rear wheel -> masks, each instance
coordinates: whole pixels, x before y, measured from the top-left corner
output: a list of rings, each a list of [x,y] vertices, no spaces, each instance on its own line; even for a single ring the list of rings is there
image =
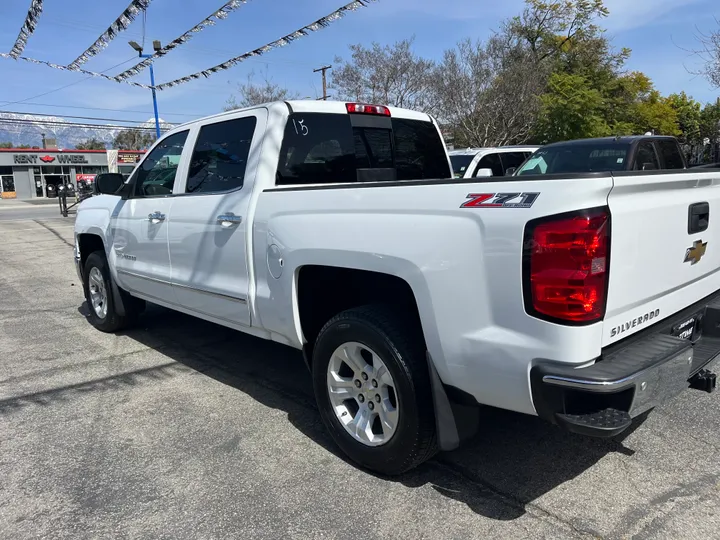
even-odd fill
[[[85,295],[88,306],[88,319],[95,328],[104,332],[115,332],[124,328],[133,323],[144,308],[144,302],[121,291],[123,298],[123,304],[126,313],[123,317],[117,313],[115,302],[112,291],[112,278],[104,252],[97,251],[90,254],[85,263],[83,276]]]
[[[419,329],[385,306],[366,306],[345,311],[328,322],[320,333],[313,353],[313,377],[315,394],[322,418],[336,443],[353,461],[366,468],[388,475],[401,474],[430,458],[436,451],[435,422],[430,383],[423,342]]]

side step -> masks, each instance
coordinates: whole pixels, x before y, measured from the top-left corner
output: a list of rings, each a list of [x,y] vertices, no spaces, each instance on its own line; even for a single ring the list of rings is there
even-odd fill
[[[564,427],[574,433],[589,436],[603,438],[609,438],[617,435],[626,430],[631,425],[632,420],[628,412],[608,408],[597,412],[579,415],[569,414],[556,414],[558,424]]]

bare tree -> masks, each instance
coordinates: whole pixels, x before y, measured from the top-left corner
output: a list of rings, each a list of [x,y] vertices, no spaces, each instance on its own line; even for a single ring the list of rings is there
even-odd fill
[[[297,99],[297,94],[273,82],[266,70],[262,75],[262,80],[258,85],[254,81],[255,73],[251,72],[248,76],[245,84],[238,85],[238,89],[239,97],[232,96],[227,100],[226,105],[223,110],[227,111],[272,102],[293,99]]]
[[[413,37],[384,47],[374,41],[368,49],[360,44],[350,45],[351,57],[348,61],[336,56],[331,86],[340,98],[407,108],[425,111],[433,110],[431,86],[431,77],[435,66],[433,62],[419,57],[412,51]]]
[[[438,115],[441,122],[450,126],[455,130],[455,138],[458,143],[474,146],[494,146],[526,142],[530,136],[539,108],[538,95],[542,93],[547,81],[547,73],[538,64],[533,54],[527,49],[512,43],[502,36],[495,36],[484,42],[461,41],[456,48],[445,52],[443,61],[435,72],[434,87],[439,106]]]
[[[702,66],[700,69],[693,71],[693,74],[702,75],[710,82],[713,87],[720,88],[720,20],[715,19],[718,24],[718,28],[708,33],[698,33],[697,38],[700,47],[692,52],[699,57],[702,62]]]

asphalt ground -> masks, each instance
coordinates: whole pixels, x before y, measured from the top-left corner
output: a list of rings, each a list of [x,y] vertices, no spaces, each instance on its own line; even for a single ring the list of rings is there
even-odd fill
[[[442,455],[400,478],[385,479],[360,470],[344,460],[324,430],[314,404],[310,380],[298,352],[152,305],[137,328],[114,336],[95,331],[85,319],[86,308],[72,262],[72,219],[32,219],[0,222],[0,539],[133,538],[171,539],[270,538],[404,539],[523,538],[719,538],[720,518],[720,395],[689,390],[651,415],[623,439],[601,441],[568,434],[535,418],[489,409],[482,412],[480,434],[460,450]]]

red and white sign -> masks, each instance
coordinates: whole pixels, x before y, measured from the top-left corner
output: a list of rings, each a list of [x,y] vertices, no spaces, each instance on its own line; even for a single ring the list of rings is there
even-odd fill
[[[76,174],[76,181],[94,182],[96,175],[94,174]]]

